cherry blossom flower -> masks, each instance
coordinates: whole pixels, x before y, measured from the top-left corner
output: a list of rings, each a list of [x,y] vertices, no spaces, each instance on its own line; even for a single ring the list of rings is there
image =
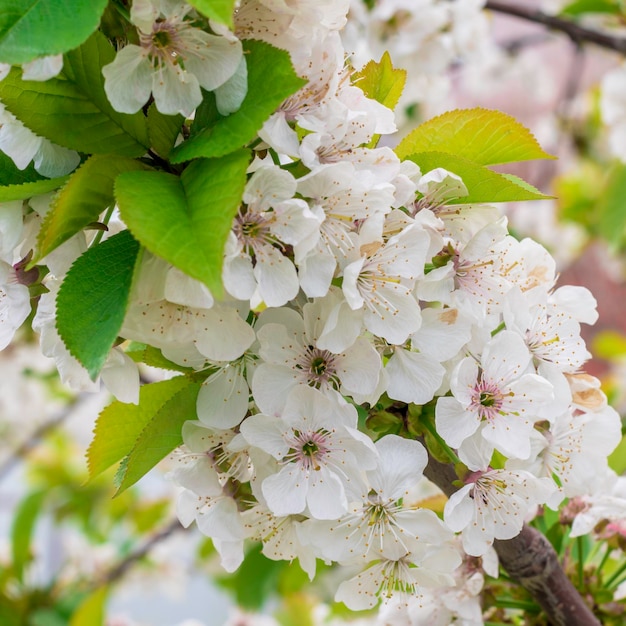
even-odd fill
[[[376,467],[378,454],[371,440],[357,430],[357,414],[353,406],[332,401],[315,389],[301,385],[294,388],[288,396],[281,418],[258,414],[247,418],[241,425],[241,432],[250,445],[260,448],[278,460],[279,470],[262,481],[262,492],[270,510],[278,517],[310,511],[310,515],[318,519],[333,519],[342,515],[347,509],[349,497],[358,494],[363,483],[361,472]]]
[[[444,510],[444,519],[449,528],[456,532],[462,532],[462,541],[465,552],[473,556],[483,556],[496,539],[511,539],[520,533],[526,517],[536,505],[546,503],[557,487],[550,478],[538,478],[525,471],[489,470],[471,475],[468,483],[449,498]]]
[[[453,397],[439,397],[436,407],[436,425],[439,433],[450,446],[460,449],[460,458],[475,470],[489,463],[494,448],[510,457],[526,459],[531,454],[530,440],[533,423],[542,415],[542,404],[553,398],[553,387],[547,380],[529,371],[530,355],[521,337],[511,331],[501,331],[484,348],[480,364],[472,357],[466,357],[454,369],[450,383]]]
[[[191,25],[191,21],[186,19],[192,7],[176,0],[134,0],[131,9],[131,22],[138,27],[140,45],[128,44],[117,53],[115,60],[103,68],[102,72],[105,78],[105,92],[115,110],[125,113],[134,113],[144,105],[152,93],[158,110],[166,114],[180,113],[188,117],[200,103],[202,99],[200,86],[211,92],[224,84],[238,70],[242,57],[242,48],[239,39],[209,34]]]

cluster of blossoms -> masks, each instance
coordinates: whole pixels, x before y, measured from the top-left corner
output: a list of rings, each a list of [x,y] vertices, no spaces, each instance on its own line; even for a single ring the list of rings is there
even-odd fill
[[[492,206],[459,203],[469,193],[459,176],[439,168],[424,172],[374,139],[395,132],[394,114],[351,83],[340,32],[346,23],[349,2],[243,0],[236,13],[234,34],[211,23],[212,35],[195,25],[192,8],[180,2],[135,0],[129,17],[139,33],[139,45],[127,44],[104,70],[106,92],[115,110],[134,113],[152,96],[160,112],[190,115],[201,101],[200,87],[213,92],[222,115],[237,109],[245,95],[246,71],[240,40],[257,38],[289,52],[296,72],[308,82],[264,123],[244,193],[225,246],[222,275],[225,297],[217,300],[208,288],[146,250],[141,260],[119,337],[158,348],[166,359],[203,377],[194,419],[183,426],[184,445],[172,477],[182,487],[177,512],[184,526],[193,523],[214,542],[226,570],[233,571],[243,562],[246,540],[258,541],[268,559],[297,559],[312,579],[318,559],[351,567],[352,576],[339,585],[335,598],[355,610],[370,608],[383,599],[387,623],[483,623],[479,597],[484,572],[497,576],[492,543],[516,536],[539,506],[557,507],[563,498],[588,497],[608,479],[606,458],[620,439],[620,421],[600,390],[598,381],[580,371],[589,355],[580,336],[580,324],[596,321],[595,301],[584,287],[556,287],[555,263],[547,251],[533,240],[518,241],[508,234],[506,219]],[[21,203],[3,205],[0,224],[1,281],[0,294],[0,340],[5,346],[29,313],[27,288],[17,282],[15,265],[33,245],[33,237],[50,207],[50,196],[30,199],[27,213]],[[389,433],[374,441],[361,418],[382,406],[402,418],[410,407],[422,407],[423,422],[461,469],[462,487],[449,498],[441,517],[423,505],[433,491],[423,474],[429,455],[421,442]],[[69,353],[55,329],[55,298],[64,274],[89,243],[82,231],[44,259],[50,273],[32,325],[41,334],[42,352],[55,359],[63,380],[77,390],[95,386],[85,370]],[[138,402],[140,376],[121,345],[112,349],[100,377],[109,390],[124,402]],[[381,2],[375,10],[387,21],[406,8]],[[432,11],[452,11],[454,2],[430,3]],[[107,237],[126,228],[113,217]],[[9,123],[1,130],[16,139]]]

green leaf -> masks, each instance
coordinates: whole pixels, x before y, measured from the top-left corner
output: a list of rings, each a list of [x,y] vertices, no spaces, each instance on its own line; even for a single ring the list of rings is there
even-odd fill
[[[124,157],[115,157],[108,155],[93,155],[73,173],[66,184],[55,197],[41,227],[37,240],[37,260],[41,259],[72,236],[97,219],[101,213],[114,203],[113,189],[115,178],[122,172],[137,170],[149,170],[147,166],[138,161]]]
[[[7,109],[35,133],[67,148],[86,153],[111,154],[133,157],[142,156],[149,146],[145,118],[141,112],[131,115],[120,113],[112,108],[104,91],[104,79],[101,73],[102,67],[114,59],[115,53],[111,45],[103,35],[97,32],[79,48],[71,51],[65,56],[63,70],[59,77],[44,81],[22,81],[20,69],[14,68],[0,84],[0,98]]]
[[[13,184],[6,186],[0,186],[0,202],[8,202],[16,200],[23,200],[53,191],[64,185],[68,180],[70,176],[65,176],[51,179],[44,179],[32,182],[17,184]]]
[[[233,16],[235,0],[189,0],[190,5],[197,9],[197,11],[203,14],[211,19],[226,25],[232,30],[233,28]]]
[[[140,399],[138,405],[123,403],[119,401],[115,401],[103,409],[97,419],[94,431],[94,437],[87,451],[87,460],[89,480],[91,480],[128,455],[133,448],[142,431],[152,418],[165,404],[165,403],[190,383],[183,375],[168,380],[144,385],[140,389]]]
[[[448,112],[424,122],[405,137],[395,149],[399,158],[403,159],[414,153],[437,151],[449,153],[466,159],[480,165],[488,165],[538,159],[551,159],[555,158],[543,151],[530,131],[510,116],[502,112],[480,108],[473,108]]]
[[[426,152],[412,155],[407,158],[418,164],[422,172],[425,173],[439,167],[443,168],[461,177],[469,192],[467,196],[455,200],[449,204],[488,203],[530,200],[545,199],[551,197],[543,194],[527,183],[511,175],[505,175],[494,172],[487,168],[460,157],[439,152]]]
[[[559,15],[566,17],[575,17],[590,13],[598,13],[619,14],[623,13],[623,9],[620,5],[621,3],[617,0],[576,0],[565,6],[561,11]]]
[[[21,581],[25,565],[31,560],[30,547],[33,532],[37,518],[38,517],[47,494],[47,491],[35,491],[26,496],[20,503],[17,508],[12,524],[11,535],[11,543],[13,566],[16,577]]]
[[[57,330],[68,350],[87,370],[94,381],[103,366],[110,350],[113,346],[125,316],[137,255],[139,251],[139,244],[126,229],[88,250],[73,263],[60,288],[57,298]]]
[[[171,361],[162,355],[162,352],[157,348],[145,344],[141,344],[133,342],[125,352],[132,360],[138,363],[143,363],[150,366],[172,371],[176,371],[185,373],[189,373],[194,370],[188,367],[182,366]]]
[[[167,158],[175,143],[184,122],[184,117],[180,115],[166,115],[159,112],[156,108],[155,103],[152,103],[149,108],[147,117],[148,131],[150,142],[155,151],[162,157]]]
[[[367,63],[360,71],[352,75],[352,82],[364,92],[367,97],[375,100],[387,107],[393,110],[397,104],[402,94],[406,80],[406,70],[394,68],[389,54],[386,50],[378,64],[372,60]]]
[[[0,62],[15,65],[28,62],[38,57],[61,54],[80,45],[97,29],[102,15],[107,4],[107,0],[62,0],[3,0],[0,9]]]
[[[0,151],[0,184],[5,186],[14,185],[45,180],[45,177],[37,173],[32,162],[23,170],[18,169],[12,159],[4,153]]]
[[[161,172],[131,172],[120,174],[115,185],[115,193],[122,218],[135,237],[149,250],[208,286],[216,297],[220,297],[222,291],[221,276],[224,246],[244,190],[250,154],[248,150],[242,150],[218,159],[202,159],[194,161],[185,169],[180,177]]]
[[[609,173],[608,179],[594,212],[598,217],[598,232],[610,245],[615,251],[623,249],[626,245],[626,208],[624,204],[624,199],[626,192],[626,166],[620,163],[615,165]]]
[[[107,599],[109,590],[108,586],[102,586],[94,591],[83,600],[74,613],[73,613],[68,626],[103,626],[105,617],[105,606]]]
[[[187,385],[167,401],[151,418],[139,436],[133,448],[126,458],[119,473],[116,477],[116,483],[119,487],[116,496],[120,494],[134,484],[160,461],[182,443],[182,428],[185,421],[197,419],[196,408],[197,396],[201,385],[186,378]]]
[[[234,151],[252,141],[263,124],[284,100],[307,83],[296,75],[287,52],[276,48],[264,42],[249,40],[244,42],[248,73],[248,92],[239,110],[226,117],[220,117],[215,124],[204,129],[172,150],[171,159],[172,163],[180,163],[198,157],[218,157]]]

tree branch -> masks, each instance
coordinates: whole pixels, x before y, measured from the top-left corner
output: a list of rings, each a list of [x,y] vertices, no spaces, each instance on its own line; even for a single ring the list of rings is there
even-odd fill
[[[564,572],[558,560],[557,555],[549,541],[537,530],[525,524],[520,535],[510,540],[495,540],[494,545],[501,564],[510,576],[530,593],[534,600],[541,606],[551,623],[557,626],[601,626],[600,622],[593,614]],[[440,463],[429,454],[429,462],[424,472],[425,476],[439,487],[448,496],[452,495],[456,490],[452,483],[458,479],[452,465]]]
[[[618,52],[626,55],[626,38],[618,37],[580,26],[571,21],[547,14],[535,9],[530,9],[519,5],[493,0],[487,0],[484,8],[492,11],[513,16],[546,26],[551,29],[565,33],[577,46],[586,43],[592,43],[604,48]]]

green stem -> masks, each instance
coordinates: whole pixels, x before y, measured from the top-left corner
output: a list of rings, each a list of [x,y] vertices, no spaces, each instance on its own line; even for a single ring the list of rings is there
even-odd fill
[[[626,570],[626,562],[624,562],[611,576],[604,585],[605,588],[610,588],[613,584]]]
[[[434,426],[429,417],[423,415],[420,421],[441,447],[446,453],[450,459],[453,463],[458,464],[462,463],[458,456],[456,454],[441,437],[436,430]]]
[[[577,564],[579,584],[579,589],[583,589],[584,577],[583,549],[583,537],[579,536],[577,539],[577,553],[578,559]]]
[[[606,545],[606,549],[599,564],[597,569],[596,570],[596,575],[599,577],[609,557],[612,552],[612,548],[607,544]]]
[[[528,601],[519,600],[511,599],[500,599],[496,598],[495,603],[494,603],[496,607],[516,609],[520,609],[529,612],[538,613],[540,609],[534,602]]]

